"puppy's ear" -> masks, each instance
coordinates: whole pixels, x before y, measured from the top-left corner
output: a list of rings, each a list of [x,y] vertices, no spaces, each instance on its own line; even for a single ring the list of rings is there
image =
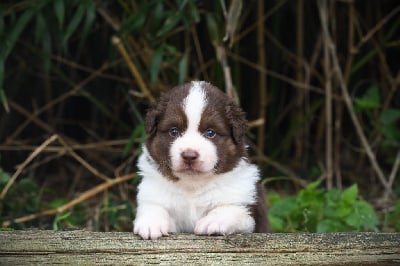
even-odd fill
[[[156,133],[158,124],[166,109],[169,101],[170,100],[169,95],[166,93],[161,95],[156,106],[154,106],[148,110],[145,119],[145,129],[146,133],[148,136],[152,136]]]
[[[150,136],[151,136],[156,133],[156,131],[160,116],[161,112],[156,108],[158,107],[154,107],[147,112],[145,119],[145,130],[147,135]]]
[[[247,128],[247,122],[245,116],[245,114],[240,107],[239,107],[232,101],[233,102],[229,102],[226,106],[226,112],[228,120],[232,130],[232,136],[235,143],[240,145],[244,144],[244,139]]]

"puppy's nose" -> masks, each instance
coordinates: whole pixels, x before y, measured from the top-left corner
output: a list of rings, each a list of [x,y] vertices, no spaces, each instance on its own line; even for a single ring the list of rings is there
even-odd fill
[[[186,150],[181,153],[181,155],[182,159],[186,162],[189,163],[194,161],[199,157],[199,153],[197,151],[191,150]]]

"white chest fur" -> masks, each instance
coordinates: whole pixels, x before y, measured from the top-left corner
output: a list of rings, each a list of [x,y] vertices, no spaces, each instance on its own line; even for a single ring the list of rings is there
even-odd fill
[[[254,227],[254,222],[249,214],[248,206],[256,202],[255,183],[259,180],[258,168],[248,163],[243,158],[232,171],[223,174],[211,176],[194,176],[192,180],[187,179],[176,181],[172,181],[163,176],[157,169],[156,165],[144,147],[144,151],[139,160],[138,167],[143,178],[138,188],[139,189],[137,197],[138,205],[134,230],[144,238],[157,238],[169,232],[195,232],[201,234],[225,233],[240,232],[251,232]],[[216,220],[231,223],[227,232],[220,232],[223,225],[210,225]],[[210,216],[217,216],[207,223],[204,218]],[[229,221],[232,217],[236,221]],[[213,226],[218,228],[213,230]]]

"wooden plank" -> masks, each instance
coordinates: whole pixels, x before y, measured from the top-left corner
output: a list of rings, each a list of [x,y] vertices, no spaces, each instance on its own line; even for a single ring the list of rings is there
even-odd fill
[[[108,232],[68,231],[52,231],[31,230],[27,231],[0,231],[0,265],[64,264],[87,264],[91,265],[108,264],[175,264],[193,265],[197,264],[238,265],[250,264],[267,265],[394,265],[400,265],[400,233],[338,233],[316,234],[245,234],[226,236],[198,236],[187,234],[171,235],[156,241],[142,240],[131,233]]]

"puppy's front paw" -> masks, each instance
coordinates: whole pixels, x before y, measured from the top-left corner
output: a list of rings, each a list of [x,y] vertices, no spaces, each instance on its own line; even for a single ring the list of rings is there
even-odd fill
[[[174,230],[171,219],[167,212],[159,210],[158,211],[150,209],[146,212],[138,213],[136,218],[134,222],[134,233],[139,235],[144,239],[150,239],[155,240],[163,236],[167,236],[169,232],[173,232]]]
[[[247,211],[244,207],[232,206],[226,207],[219,207],[213,210],[204,217],[198,221],[196,225],[194,230],[195,234],[200,235],[211,235],[215,234],[222,235],[227,235],[235,233],[242,233],[251,232],[254,230],[255,224],[254,219],[249,215]]]

